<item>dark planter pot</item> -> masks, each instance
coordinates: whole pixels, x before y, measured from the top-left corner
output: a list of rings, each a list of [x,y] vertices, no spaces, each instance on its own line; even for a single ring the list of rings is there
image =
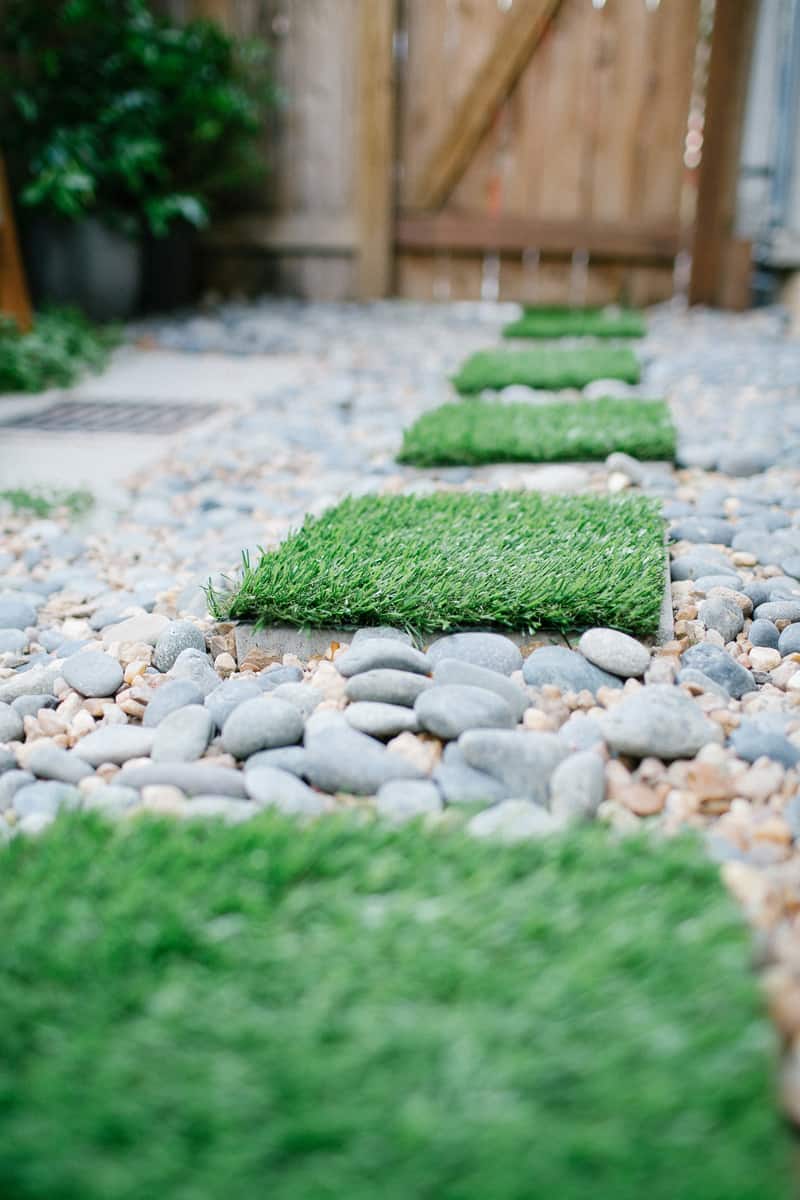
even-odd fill
[[[23,245],[29,281],[36,305],[76,306],[95,321],[125,320],[134,314],[139,305],[143,278],[143,251],[141,241],[114,230],[93,217],[73,222],[44,217],[33,217],[26,224],[23,234]]]
[[[144,244],[144,268],[142,304],[147,311],[161,312],[190,306],[197,297],[199,282],[198,255],[199,251],[199,239],[195,228],[187,224],[175,224],[166,236],[159,238],[147,237]]]

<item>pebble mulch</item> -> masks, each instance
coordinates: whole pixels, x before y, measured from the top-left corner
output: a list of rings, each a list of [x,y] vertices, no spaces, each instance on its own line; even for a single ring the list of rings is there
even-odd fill
[[[184,432],[118,498],[119,517],[108,527],[75,532],[62,513],[41,521],[4,514],[0,547],[0,835],[41,831],[61,807],[86,807],[117,816],[143,811],[244,820],[266,805],[309,816],[343,807],[374,809],[392,821],[422,814],[436,821],[461,808],[474,835],[540,836],[576,819],[601,818],[617,830],[700,831],[756,930],[770,1004],[785,1042],[785,1103],[800,1120],[800,344],[785,339],[780,314],[769,310],[737,316],[663,309],[650,314],[648,337],[638,347],[646,368],[640,386],[594,383],[584,394],[667,395],[679,430],[679,465],[647,464],[616,454],[605,464],[414,470],[394,463],[404,425],[451,396],[446,378],[468,354],[496,340],[509,307],[307,306],[266,303],[137,327],[132,335],[187,353],[186,372],[203,372],[203,352],[279,355],[282,366],[254,403],[233,408],[213,429]],[[365,631],[305,662],[288,653],[278,662],[254,647],[238,662],[233,628],[212,624],[202,586],[234,580],[240,551],[273,546],[308,513],[319,513],[345,495],[499,487],[612,492],[638,488],[660,497],[671,526],[674,638],[653,649],[611,630],[591,630],[575,646],[517,645],[497,634],[457,634],[420,649],[400,630]],[[540,403],[547,395],[513,387],[500,398]]]

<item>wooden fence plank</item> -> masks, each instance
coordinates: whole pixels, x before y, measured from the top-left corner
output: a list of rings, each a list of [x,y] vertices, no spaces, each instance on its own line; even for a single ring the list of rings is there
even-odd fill
[[[700,166],[689,300],[693,304],[722,304],[722,292],[726,269],[726,258],[733,239],[739,157],[751,53],[755,34],[758,0],[716,0],[706,99],[703,152]]]
[[[361,0],[359,16],[358,106],[359,136],[357,155],[358,186],[357,197],[359,259],[357,271],[357,291],[360,299],[378,298],[389,294],[392,274],[393,171],[394,165],[394,74],[393,42],[395,27],[395,0]]]
[[[677,222],[640,224],[621,222],[605,222],[586,219],[549,220],[511,216],[488,217],[479,213],[458,213],[447,211],[437,214],[400,213],[396,227],[396,243],[401,250],[473,253],[487,251],[522,252],[533,245],[545,254],[570,256],[577,246],[588,251],[593,259],[635,261],[656,263],[673,260],[680,245],[680,230]]]
[[[534,51],[561,0],[518,0],[477,76],[474,85],[457,109],[431,156],[410,199],[411,208],[434,209],[441,207],[462,175],[503,99],[510,92]]]

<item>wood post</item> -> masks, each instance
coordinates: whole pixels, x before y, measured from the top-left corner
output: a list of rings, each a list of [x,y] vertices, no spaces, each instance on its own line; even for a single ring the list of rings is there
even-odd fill
[[[30,330],[32,322],[32,314],[17,237],[9,188],[3,159],[0,155],[0,314],[13,316],[22,332]]]
[[[691,304],[724,305],[727,281],[732,273],[731,255],[741,255],[734,242],[734,232],[739,161],[751,56],[758,10],[758,0],[716,0],[706,99],[703,155],[700,167],[689,298]]]
[[[357,295],[361,299],[379,298],[389,294],[392,280],[393,253],[394,102],[394,62],[395,0],[360,0],[359,23],[358,81],[357,217],[358,237]]]

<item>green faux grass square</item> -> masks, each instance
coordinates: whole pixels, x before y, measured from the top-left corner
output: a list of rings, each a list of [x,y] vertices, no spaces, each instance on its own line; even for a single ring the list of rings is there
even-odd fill
[[[264,812],[242,826],[145,819],[115,824],[68,813],[39,838],[20,837],[1,849],[0,1195],[15,1200],[375,1200],[789,1200],[789,1140],[775,1105],[770,1032],[762,1014],[746,931],[713,866],[693,842],[610,838],[598,828],[512,847],[472,839],[460,831],[393,830],[363,820],[325,817],[308,828]]]
[[[640,380],[640,366],[634,353],[627,347],[599,346],[568,349],[544,347],[523,350],[491,349],[477,352],[466,361],[453,379],[454,386],[462,394],[478,393],[484,390],[496,390],[515,385],[554,391],[569,388],[581,388],[598,379],[613,379],[635,384]]]
[[[211,597],[219,618],[252,620],[260,624],[287,623],[299,627],[352,627],[388,624],[428,633],[462,627],[485,626],[524,631],[540,627],[575,628],[606,624],[637,634],[652,634],[657,628],[664,587],[664,526],[657,502],[640,496],[547,496],[532,492],[505,491],[489,493],[448,492],[433,495],[348,498],[319,517],[308,517],[302,528],[254,565],[246,563],[240,589],[232,596]]]
[[[597,307],[573,308],[566,306],[526,306],[521,317],[507,325],[503,330],[503,336],[510,338],[552,338],[584,336],[618,338],[639,338],[646,334],[646,326],[642,314],[635,310],[613,307],[601,308]]]
[[[674,459],[677,439],[668,406],[662,401],[608,398],[594,401],[560,402],[538,405],[523,403],[506,404],[470,399],[444,405],[420,416],[404,434],[399,461],[422,467],[445,465],[474,465],[505,462],[545,462],[602,460],[613,451],[621,451],[642,459]]]

